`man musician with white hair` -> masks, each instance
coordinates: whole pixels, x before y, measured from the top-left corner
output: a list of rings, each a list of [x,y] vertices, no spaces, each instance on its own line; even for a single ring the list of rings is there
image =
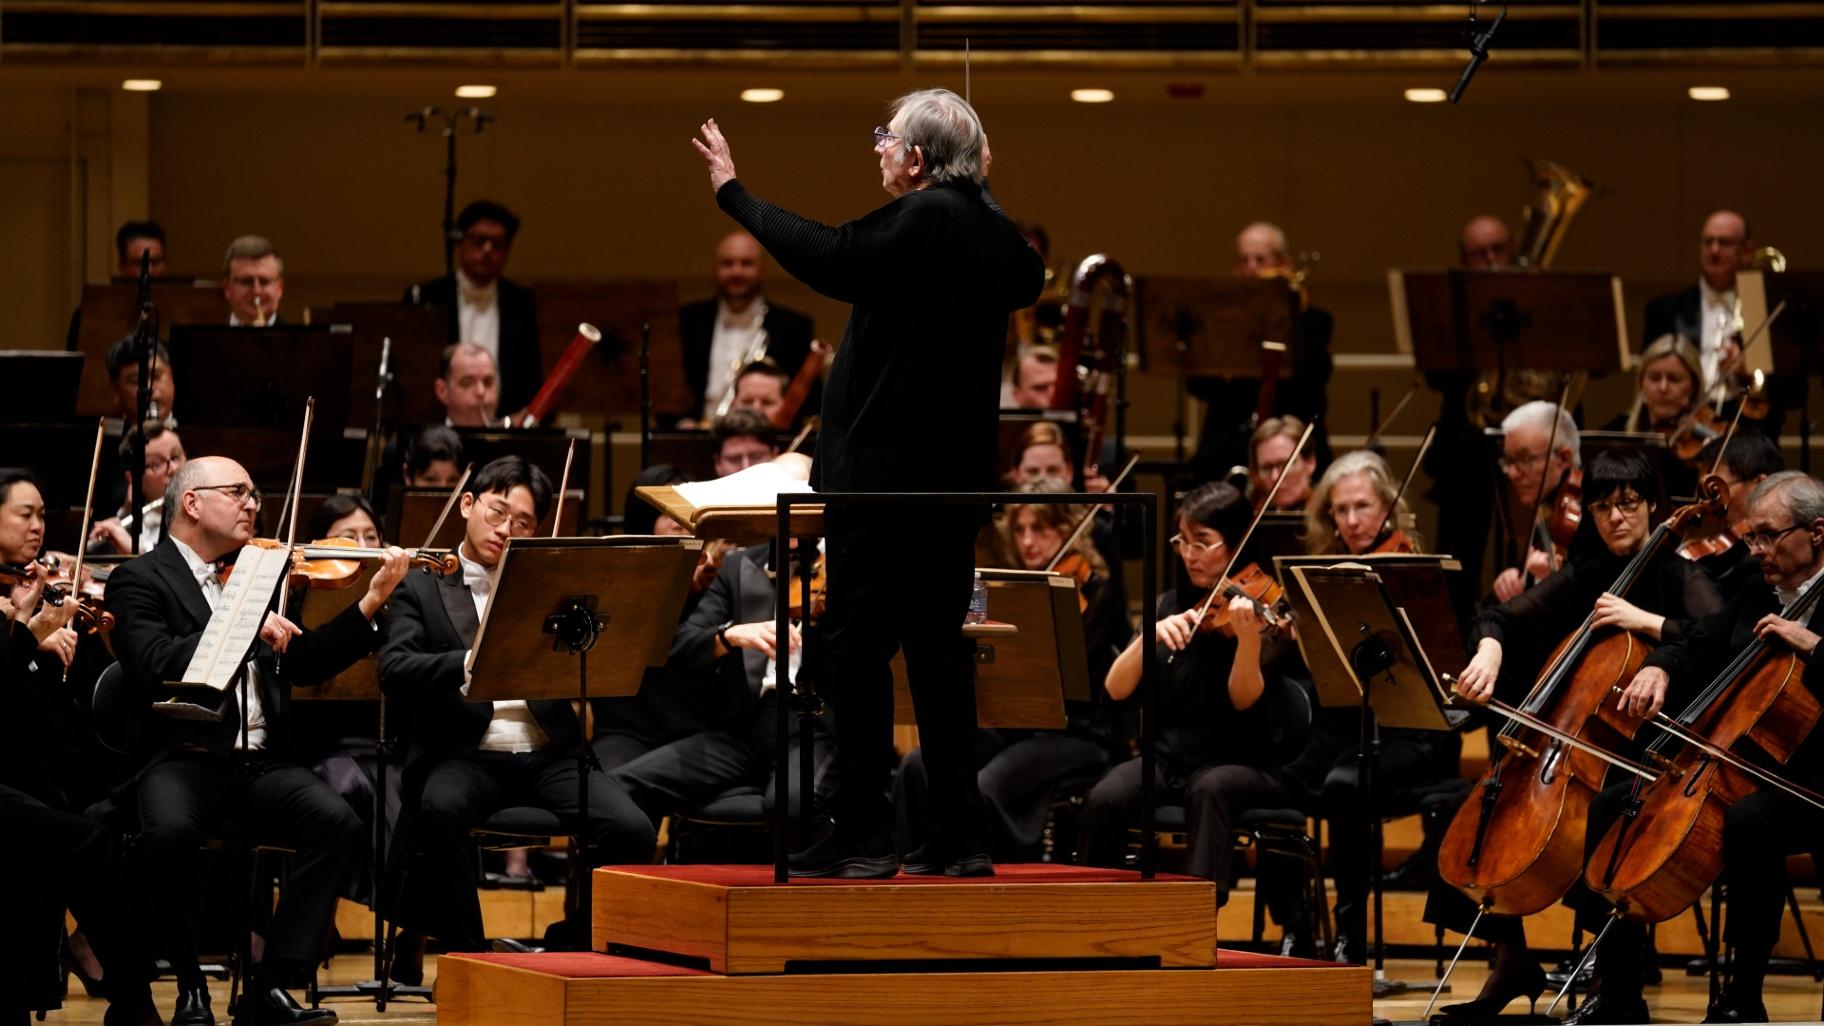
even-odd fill
[[[827,380],[812,482],[819,491],[990,491],[996,488],[995,446],[1000,374],[1008,314],[1035,302],[1043,283],[1044,263],[983,186],[991,157],[980,121],[965,99],[935,88],[903,95],[871,139],[889,203],[854,221],[834,227],[795,215],[756,197],[738,180],[727,140],[712,119],[693,143],[706,161],[718,205],[765,246],[779,266],[822,294],[853,304],[853,311]],[[791,860],[795,876],[891,877],[899,868],[886,789],[893,763],[890,659],[903,647],[930,780],[930,841],[905,857],[908,873],[992,874],[972,747],[976,724],[970,643],[960,635],[973,584],[973,542],[986,511],[939,508],[832,508],[826,513],[827,653],[836,719],[838,785],[829,802],[835,829]],[[919,538],[920,565],[913,573],[883,556],[902,551],[907,537]],[[947,417],[927,417],[932,395],[946,396]],[[928,425],[923,433],[904,430],[910,422]]]
[[[1580,434],[1572,416],[1552,402],[1536,400],[1517,407],[1502,421],[1502,452],[1498,464],[1508,484],[1509,527],[1515,563],[1498,573],[1492,588],[1497,601],[1505,601],[1549,575],[1561,558],[1548,551],[1554,524],[1567,524],[1573,529],[1582,509],[1576,492],[1581,479]]]

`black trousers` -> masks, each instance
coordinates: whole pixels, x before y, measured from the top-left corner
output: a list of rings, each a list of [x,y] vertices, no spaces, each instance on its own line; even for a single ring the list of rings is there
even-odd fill
[[[367,844],[361,818],[311,770],[252,754],[244,764],[213,753],[181,751],[146,769],[138,782],[137,801],[145,870],[153,908],[164,934],[166,954],[182,987],[203,985],[199,968],[195,895],[199,892],[200,845],[231,819],[248,839],[291,849],[264,951],[264,961],[280,973],[301,971],[320,957],[334,918],[335,906]]]
[[[619,784],[654,824],[674,813],[691,811],[733,787],[761,787],[766,791],[765,808],[773,808],[773,698],[769,693],[746,739],[721,730],[706,731],[663,744],[629,734],[606,733],[595,738],[595,754],[610,779]],[[819,719],[811,733],[814,748],[812,776],[818,801],[825,800],[834,781],[835,739]],[[790,792],[796,797],[800,785],[798,769],[799,720],[792,716]]]
[[[471,855],[470,830],[501,808],[534,805],[573,820],[579,811],[576,757],[569,752],[479,753],[438,763],[428,773],[412,829],[412,849],[423,857],[424,875],[411,878],[419,893],[407,903],[417,921],[409,925],[439,938],[450,951],[481,951],[487,948]],[[587,836],[591,865],[650,862],[656,841],[654,826],[621,786],[602,771],[592,771],[588,783]],[[588,937],[589,904],[586,893],[567,895],[568,935],[573,940]]]
[[[56,1008],[60,1003],[62,980],[57,957],[65,907],[72,911],[103,968],[110,1002],[120,1004],[148,1003],[150,959],[135,928],[131,903],[124,883],[120,849],[113,834],[82,815],[53,806],[24,791],[0,784],[0,830],[13,842],[0,846],[0,907],[5,907],[8,927],[0,933],[0,1012],[9,1016],[28,1010]]]
[[[1790,854],[1816,851],[1824,836],[1824,812],[1782,791],[1769,788],[1740,799],[1726,812],[1724,828],[1724,880],[1727,886],[1727,912],[1725,938],[1735,948],[1734,963],[1738,981],[1747,970],[1758,984],[1779,935],[1790,883],[1784,860]]]
[[[1181,785],[1169,781],[1162,766],[1155,765],[1155,795],[1160,802],[1181,801],[1185,807],[1188,873],[1217,883],[1219,906],[1227,902],[1234,845],[1231,832],[1238,815],[1250,809],[1294,806],[1297,795],[1279,773],[1246,765],[1230,764],[1201,767],[1191,772]],[[1110,769],[1088,794],[1080,822],[1079,859],[1085,865],[1119,867],[1128,848],[1128,830],[1138,825],[1141,817],[1141,759],[1133,758]],[[1298,891],[1268,870],[1262,889],[1276,923],[1287,927],[1299,921],[1295,906]]]
[[[1107,765],[1106,747],[1098,740],[1061,731],[977,730],[976,737],[977,782],[985,805],[989,832],[989,853],[997,862],[1031,862],[1037,857],[1055,786],[1065,778]],[[922,747],[909,753],[901,765],[894,786],[901,845],[908,852],[924,842],[930,791]]]
[[[1380,815],[1380,809],[1368,810],[1362,789],[1357,755],[1360,743],[1350,743],[1337,754],[1335,763],[1324,778],[1319,803],[1327,822],[1330,869],[1334,877],[1336,894],[1335,915],[1338,933],[1361,942],[1366,935],[1367,898],[1370,872],[1379,872],[1380,866],[1370,864],[1374,854],[1367,850],[1368,815]],[[1383,803],[1390,792],[1440,780],[1438,753],[1431,742],[1407,734],[1383,734],[1378,764],[1374,768],[1375,797]]]
[[[835,717],[837,781],[829,807],[839,829],[858,834],[889,831],[893,819],[888,784],[896,759],[892,743],[893,705],[891,660],[902,650],[930,783],[927,825],[934,840],[974,845],[984,828],[984,807],[976,779],[973,644],[959,633],[970,603],[974,570],[974,542],[980,518],[947,512],[922,517],[898,509],[830,510],[826,515],[827,606],[825,615],[830,703]]]
[[[346,801],[363,823],[367,844],[363,845],[344,896],[364,904],[372,902],[372,849],[374,801],[378,777],[379,757],[374,747],[349,747],[321,755],[312,766],[313,772]],[[401,791],[403,764],[389,759],[386,766],[385,831],[386,844],[389,851],[402,806]]]

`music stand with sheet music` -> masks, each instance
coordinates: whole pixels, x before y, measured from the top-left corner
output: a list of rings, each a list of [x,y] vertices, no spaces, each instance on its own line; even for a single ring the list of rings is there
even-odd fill
[[[983,568],[977,571],[988,592],[989,622],[961,627],[975,645],[977,722],[979,727],[1060,730],[1067,725],[1066,702],[1091,700],[1087,655],[1076,580],[1054,572]],[[915,723],[902,653],[893,658],[895,723]]]
[[[1800,468],[1809,474],[1812,425],[1810,415],[1810,378],[1821,369],[1813,356],[1824,337],[1824,272],[1775,272],[1751,270],[1740,272],[1737,276],[1743,322],[1750,327],[1764,322],[1767,314],[1783,300],[1788,307],[1767,330],[1768,338],[1765,348],[1756,344],[1745,355],[1744,365],[1755,368],[1764,359],[1768,368],[1796,377],[1796,387],[1780,389],[1775,399],[1799,400]]]
[[[471,702],[576,698],[586,710],[593,690],[596,697],[635,696],[647,668],[664,665],[702,544],[698,539],[619,536],[610,538],[511,538],[494,570],[492,588],[466,662],[471,681],[466,699]],[[586,720],[579,716],[577,824],[575,838],[575,910],[589,910],[588,783],[590,771],[600,768],[585,727]],[[615,657],[591,670],[587,654],[603,639]],[[568,683],[574,657],[574,687]]]
[[[1136,280],[1136,306],[1139,323],[1141,369],[1176,375],[1176,461],[1184,463],[1188,418],[1188,379],[1194,375],[1244,379],[1262,377],[1262,348],[1272,342],[1286,348],[1278,362],[1279,376],[1288,377],[1294,370],[1294,356],[1300,323],[1299,296],[1283,279],[1228,277],[1211,278],[1150,276]]]
[[[1362,802],[1365,808],[1366,851],[1371,858],[1380,852],[1382,827],[1374,784],[1379,760],[1379,730],[1382,725],[1409,730],[1454,731],[1470,717],[1466,711],[1445,708],[1448,698],[1440,680],[1440,671],[1433,665],[1409,611],[1397,602],[1376,567],[1345,564],[1326,567],[1298,565],[1285,567],[1311,617],[1300,619],[1299,643],[1317,684],[1320,664],[1331,680],[1318,686],[1320,701],[1327,705],[1358,706],[1362,709],[1358,757]],[[1377,866],[1369,866],[1373,894],[1375,942],[1376,997],[1426,989],[1424,985],[1385,980],[1384,890]],[[1347,676],[1341,679],[1334,669],[1340,666]],[[1438,607],[1449,611],[1447,598]],[[1435,612],[1419,618],[1435,620]]]
[[[1411,354],[1419,372],[1439,370],[1505,371],[1524,368],[1552,368],[1566,372],[1608,373],[1625,366],[1629,350],[1621,283],[1618,276],[1597,272],[1520,272],[1448,270],[1389,270],[1388,279],[1398,351]]]

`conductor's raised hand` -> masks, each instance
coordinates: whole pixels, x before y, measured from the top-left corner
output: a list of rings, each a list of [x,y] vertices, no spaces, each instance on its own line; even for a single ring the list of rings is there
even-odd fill
[[[707,164],[712,192],[718,192],[722,186],[737,177],[729,145],[713,118],[706,121],[700,128],[701,138],[692,138],[692,144],[704,158]]]

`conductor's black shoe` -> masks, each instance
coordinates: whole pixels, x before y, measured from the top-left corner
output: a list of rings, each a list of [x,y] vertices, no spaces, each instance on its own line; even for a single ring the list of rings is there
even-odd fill
[[[1638,996],[1612,999],[1600,993],[1591,997],[1575,1011],[1562,1020],[1564,1026],[1637,1026],[1651,1021],[1645,1000]]]
[[[200,985],[193,988],[180,987],[169,1026],[214,1026],[215,1021],[210,1006],[209,992],[206,985]]]
[[[948,851],[933,839],[906,855],[903,869],[905,873],[915,875],[942,875],[952,877],[987,877],[995,875],[991,857],[979,850],[964,854]]]
[[[1707,1023],[1764,1023],[1769,1021],[1763,1001],[1759,998],[1737,998],[1725,987],[1710,1006],[1702,1022]]]
[[[519,953],[524,954],[537,953],[541,950],[513,938],[496,938],[491,943],[491,950],[496,953]]]
[[[900,867],[898,858],[890,836],[884,831],[877,830],[859,834],[838,827],[805,850],[791,854],[789,861],[789,875],[797,877],[830,877],[852,879],[884,879],[896,875]]]
[[[253,989],[243,996],[236,1010],[233,1026],[325,1026],[338,1022],[336,1013],[328,1009],[307,1009],[299,1005],[284,988],[274,986],[261,989]]]

